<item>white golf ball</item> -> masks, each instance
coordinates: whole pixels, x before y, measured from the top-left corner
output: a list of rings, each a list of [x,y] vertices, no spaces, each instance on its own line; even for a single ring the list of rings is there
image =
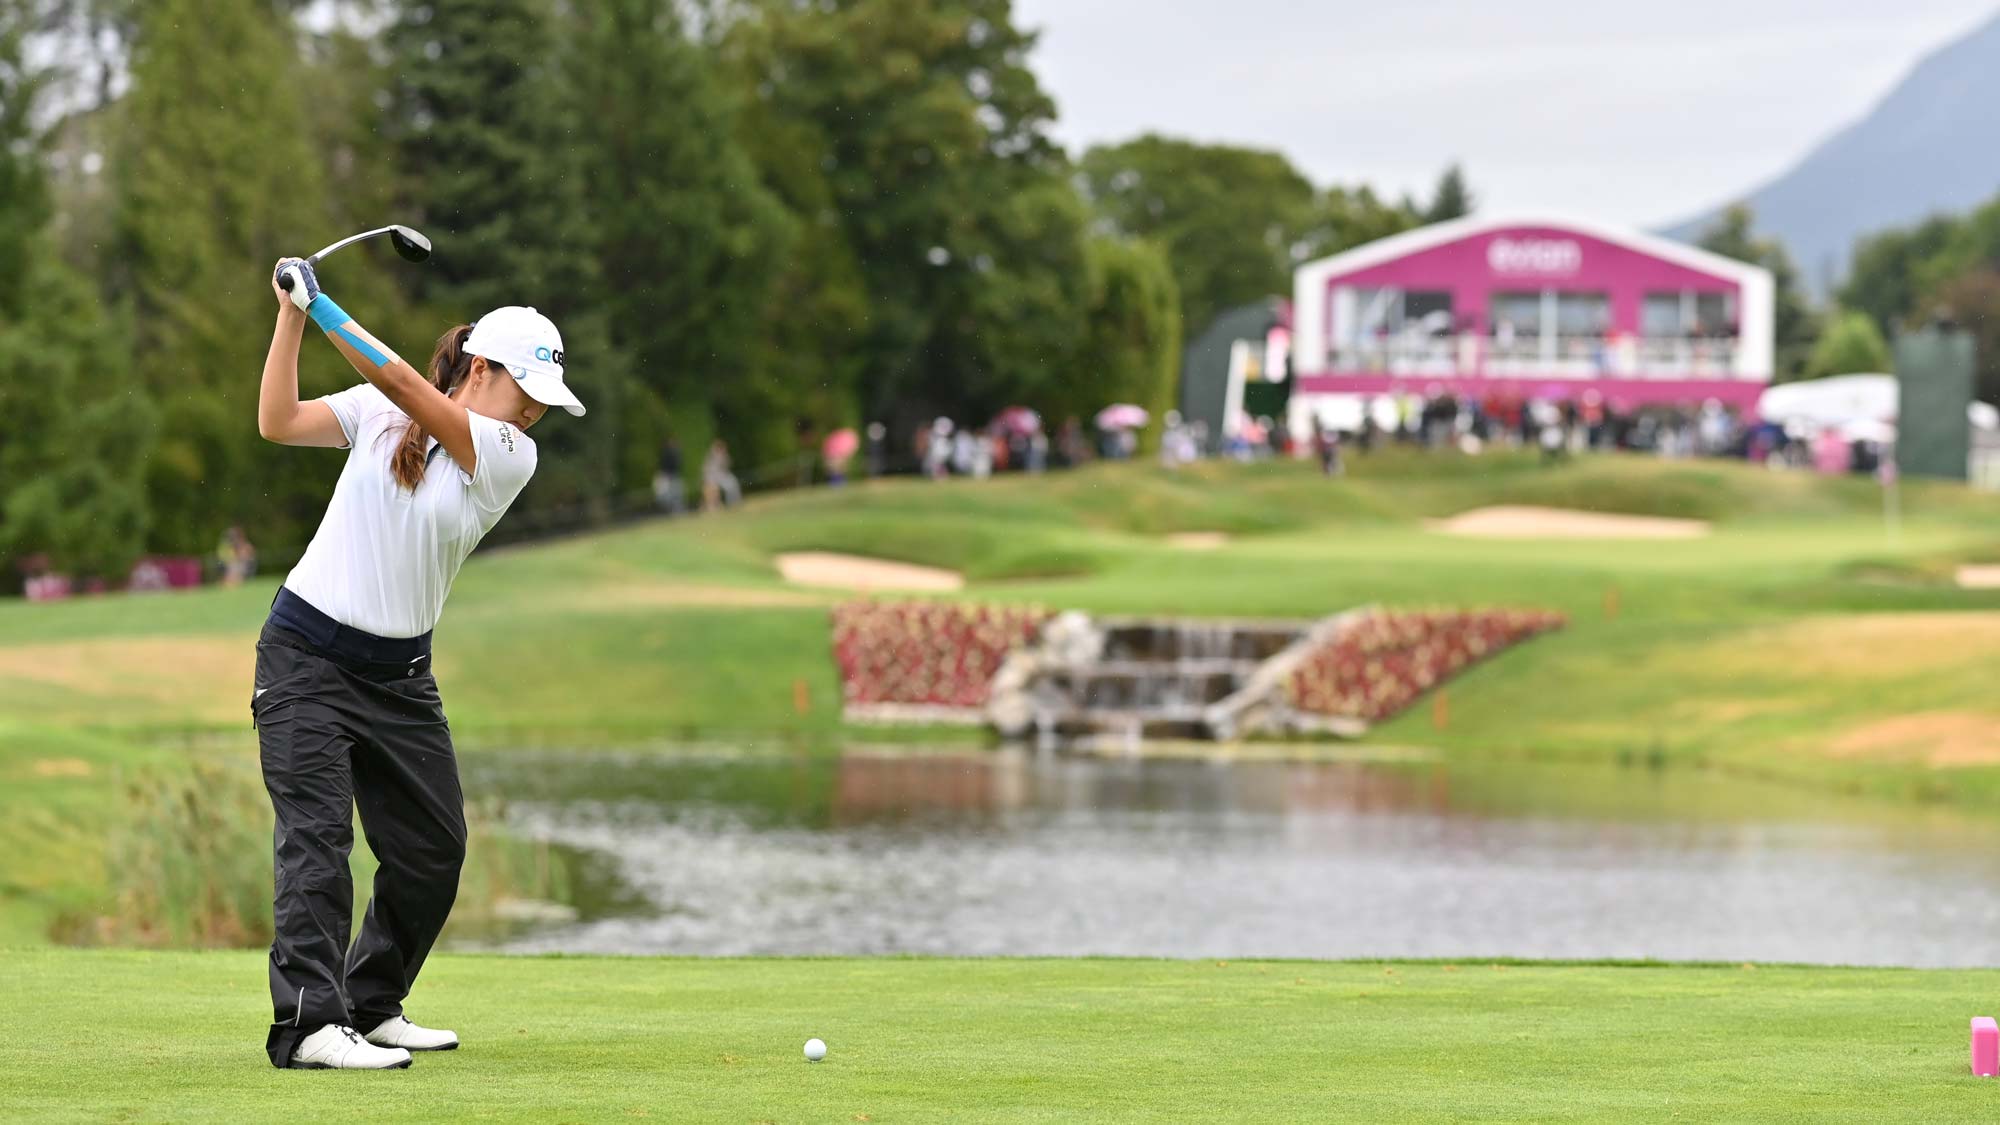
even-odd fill
[[[804,1044],[804,1055],[808,1061],[817,1062],[824,1058],[827,1052],[827,1048],[823,1041],[817,1038],[811,1038]]]

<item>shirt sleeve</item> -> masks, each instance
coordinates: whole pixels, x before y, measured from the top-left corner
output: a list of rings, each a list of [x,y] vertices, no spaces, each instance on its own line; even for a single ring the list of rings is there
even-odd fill
[[[384,394],[371,384],[364,382],[319,399],[330,407],[346,438],[345,447],[352,448],[355,444],[357,435],[367,419],[385,409],[394,409]]]
[[[468,415],[476,459],[473,473],[467,475],[461,467],[460,474],[476,504],[489,514],[504,511],[532,477],[538,456],[535,444],[517,426],[468,411]]]

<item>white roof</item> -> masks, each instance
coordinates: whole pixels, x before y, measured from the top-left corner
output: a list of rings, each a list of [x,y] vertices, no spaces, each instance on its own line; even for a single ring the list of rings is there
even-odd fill
[[[1470,216],[1420,227],[1301,265],[1294,274],[1299,281],[1310,283],[1366,269],[1401,257],[1496,230],[1519,227],[1540,227],[1564,230],[1597,239],[1740,284],[1770,284],[1770,271],[1696,247],[1633,229],[1588,220],[1546,213],[1500,214]]]

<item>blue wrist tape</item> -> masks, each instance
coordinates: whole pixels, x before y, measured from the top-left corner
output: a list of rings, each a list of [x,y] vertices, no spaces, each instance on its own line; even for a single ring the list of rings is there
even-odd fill
[[[313,300],[307,308],[308,316],[324,331],[330,332],[352,319],[332,298],[322,291]]]

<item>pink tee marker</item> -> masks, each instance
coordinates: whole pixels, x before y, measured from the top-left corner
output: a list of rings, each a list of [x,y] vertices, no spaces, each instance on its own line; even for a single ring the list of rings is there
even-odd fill
[[[1971,1065],[1974,1076],[1992,1077],[2000,1074],[2000,1028],[1993,1017],[1982,1016],[1971,1019]]]

